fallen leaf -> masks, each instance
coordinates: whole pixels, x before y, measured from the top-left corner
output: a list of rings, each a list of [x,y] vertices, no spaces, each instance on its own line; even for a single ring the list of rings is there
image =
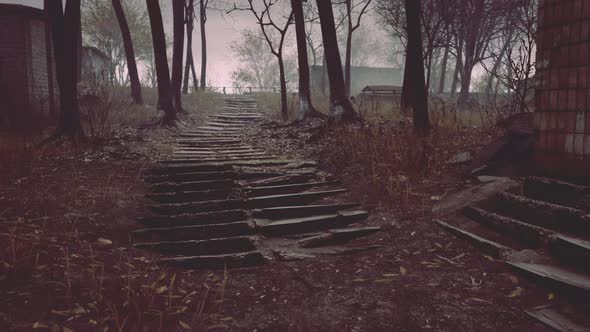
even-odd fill
[[[35,329],[40,328],[49,328],[49,326],[39,322],[35,322],[33,325],[34,330]]]
[[[402,275],[406,275],[407,271],[406,268],[402,267],[400,267],[400,272]]]
[[[553,300],[555,297],[554,293],[549,293],[548,296],[548,300]]]
[[[168,288],[165,284],[164,286],[162,286],[156,289],[156,293],[159,294],[161,294],[168,290]]]
[[[181,320],[178,321],[178,322],[181,327],[186,330],[190,330],[191,328],[188,324]]]
[[[387,277],[394,277],[399,276],[399,274],[389,273],[386,273],[382,274],[382,276]]]
[[[508,295],[508,297],[513,298],[521,295],[523,290],[521,287],[518,287]]]
[[[512,283],[514,284],[518,284],[519,281],[517,277],[513,275],[510,275],[508,276]]]
[[[485,258],[492,262],[495,262],[495,259],[492,257],[488,255],[483,255]]]
[[[100,238],[96,241],[102,244],[109,245],[113,244],[112,243],[112,241],[108,239],[102,238]]]

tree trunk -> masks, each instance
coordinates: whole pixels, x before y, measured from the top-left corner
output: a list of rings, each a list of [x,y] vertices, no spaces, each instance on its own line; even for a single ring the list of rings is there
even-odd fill
[[[283,121],[287,121],[288,119],[287,96],[286,85],[286,80],[285,75],[283,57],[281,52],[277,55],[279,67],[280,88],[281,106],[281,113],[283,120]]]
[[[120,0],[112,0],[112,4],[117,17],[118,23],[120,28],[124,46],[127,64],[131,87],[131,93],[134,104],[143,104],[140,80],[139,79],[137,67],[135,59],[134,49],[127,21]]]
[[[191,59],[191,70],[193,81],[193,90],[196,91],[199,87],[199,82],[197,78],[196,72],[195,70],[194,59]]]
[[[496,60],[490,72],[490,76],[487,83],[486,88],[486,95],[490,97],[492,89],[494,80],[496,77],[497,72],[508,49],[509,48],[512,36],[512,30],[508,35],[507,39],[504,44],[497,59]]]
[[[441,66],[439,82],[438,93],[440,94],[444,93],[445,84],[446,78],[447,65],[449,52],[449,46],[446,46],[442,61],[441,62]]]
[[[317,112],[313,106],[311,101],[309,65],[308,63],[305,25],[302,4],[302,0],[291,0],[291,4],[294,16],[297,42],[298,67],[299,81],[299,111],[297,116],[297,120],[304,120],[308,115],[312,115]]]
[[[189,79],[190,71],[193,65],[192,44],[192,37],[194,17],[194,0],[188,0],[186,11],[186,29],[187,39],[186,60],[184,70],[182,94],[188,94],[189,83]]]
[[[44,5],[49,17],[52,22],[52,30],[55,56],[56,62],[58,83],[60,94],[60,115],[57,132],[50,139],[56,138],[63,135],[66,135],[73,139],[78,139],[84,136],[80,121],[77,96],[77,86],[79,45],[78,45],[81,26],[80,17],[80,0],[68,0],[66,4],[66,9],[64,15],[61,1],[46,1]]]
[[[413,91],[413,95],[411,99],[411,105],[413,109],[414,130],[417,135],[424,136],[429,135],[430,129],[427,98],[428,98],[426,87],[424,80],[424,68],[422,46],[422,40],[420,22],[420,14],[421,6],[419,0],[405,0],[406,19],[408,40],[406,56],[406,66],[408,75],[412,77],[411,83],[411,88]]]
[[[171,81],[173,104],[177,112],[182,112],[182,97],[181,93],[182,75],[182,61],[183,57],[184,35],[184,1],[172,1],[173,23],[173,44],[172,67],[172,76]]]
[[[205,0],[200,0],[200,21],[201,43],[201,49],[202,53],[201,58],[201,82],[200,86],[201,90],[205,90],[206,86],[206,77],[207,55],[207,46],[205,24],[206,26],[206,7],[204,2]]]
[[[327,81],[327,69],[325,51],[325,47],[324,50],[324,55],[322,58],[321,77],[320,86],[322,94],[325,97],[328,93],[326,85]]]
[[[146,0],[151,29],[157,80],[158,92],[158,107],[164,110],[165,115],[162,121],[163,126],[173,124],[176,120],[176,111],[172,104],[171,86],[169,70],[166,51],[166,43],[161,12],[158,0]]]
[[[346,40],[345,59],[344,75],[346,96],[350,97],[351,81],[351,59],[352,37],[353,32],[352,19],[352,0],[346,0],[345,4],[346,4],[348,27]]]
[[[460,111],[465,110],[469,100],[470,92],[470,86],[472,73],[474,65],[468,63],[464,63],[463,69],[460,81],[461,85],[460,84],[460,89],[459,96],[457,102],[457,109]]]
[[[360,119],[354,110],[346,94],[341,60],[338,48],[337,38],[331,1],[320,0],[316,0],[318,12],[320,20],[324,50],[330,88],[330,96],[331,108],[330,117],[337,122],[344,121],[355,121]]]

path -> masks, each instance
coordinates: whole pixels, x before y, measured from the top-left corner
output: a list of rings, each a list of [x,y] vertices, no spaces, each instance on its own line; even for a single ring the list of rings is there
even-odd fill
[[[155,203],[148,208],[154,213],[139,220],[146,228],[133,232],[135,247],[158,251],[164,254],[163,262],[183,264],[191,268],[214,268],[250,266],[276,259],[289,260],[310,258],[320,254],[333,254],[373,248],[342,246],[349,241],[379,231],[380,227],[348,227],[369,217],[366,211],[356,209],[358,204],[346,202],[342,197],[346,190],[338,187],[338,182],[329,174],[319,171],[315,162],[280,158],[242,142],[240,132],[246,126],[255,125],[262,120],[253,99],[245,94],[225,97],[223,112],[212,115],[205,125],[179,135],[173,155],[151,171],[146,179],[151,185],[150,197]]]

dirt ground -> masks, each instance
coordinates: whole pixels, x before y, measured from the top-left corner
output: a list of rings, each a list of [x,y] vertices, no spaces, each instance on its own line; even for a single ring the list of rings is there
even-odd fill
[[[0,181],[0,330],[10,331],[47,330],[55,331],[132,330],[162,331],[205,330],[268,331],[520,331],[545,331],[544,327],[527,317],[523,309],[551,304],[559,300],[552,293],[537,287],[522,276],[513,274],[506,266],[438,228],[430,219],[424,202],[392,209],[371,203],[364,207],[371,210],[366,226],[381,226],[383,231],[357,241],[379,247],[368,251],[289,262],[276,261],[260,267],[222,271],[191,271],[165,267],[153,262],[158,256],[133,249],[128,234],[130,230],[139,228],[135,220],[144,213],[146,187],[142,180],[142,173],[167,152],[171,132],[163,130],[154,132],[130,130],[116,138],[75,147],[65,145],[37,151],[19,170],[4,168]],[[367,203],[366,186],[356,183],[353,174],[342,180],[351,191],[350,197]],[[267,129],[263,145],[290,138]],[[311,157],[302,145],[297,155]]]

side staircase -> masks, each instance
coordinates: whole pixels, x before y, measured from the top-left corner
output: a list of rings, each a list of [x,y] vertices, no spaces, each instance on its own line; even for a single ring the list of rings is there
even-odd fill
[[[590,187],[547,178],[529,177],[507,190],[499,192],[486,199],[469,204],[458,213],[435,220],[443,228],[502,260],[513,269],[532,278],[541,284],[553,290],[566,300],[567,304],[554,307],[540,308],[527,310],[528,314],[558,331],[590,331]]]

